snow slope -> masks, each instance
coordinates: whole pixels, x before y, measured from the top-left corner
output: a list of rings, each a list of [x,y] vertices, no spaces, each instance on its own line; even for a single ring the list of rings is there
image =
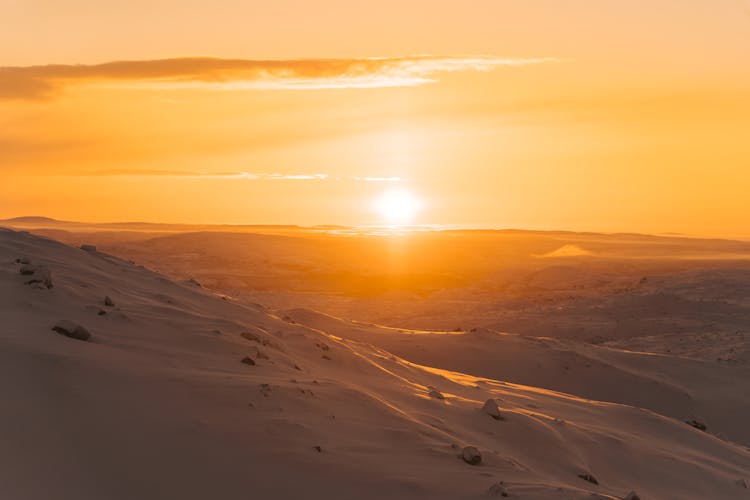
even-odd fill
[[[512,498],[548,499],[621,498],[634,489],[645,499],[749,498],[750,492],[741,481],[750,480],[750,450],[650,411],[416,365],[380,349],[330,332],[284,320],[259,306],[237,303],[189,283],[175,283],[160,275],[105,254],[78,249],[25,233],[0,230],[0,385],[6,404],[0,415],[0,481],[4,497],[16,499],[311,498],[484,498],[492,485],[501,481]],[[54,287],[49,289],[23,284],[29,279],[19,273],[19,257],[51,269]],[[90,342],[71,339],[50,330],[60,319],[74,320],[92,333]],[[471,466],[458,457],[464,445],[476,445],[483,457],[481,465]],[[487,398],[498,398],[504,420],[495,420],[480,410]],[[579,477],[589,474],[598,479],[598,486]],[[441,391],[445,399],[430,397],[431,388]],[[104,306],[104,296],[112,297],[114,307]],[[247,356],[255,365],[241,362]]]

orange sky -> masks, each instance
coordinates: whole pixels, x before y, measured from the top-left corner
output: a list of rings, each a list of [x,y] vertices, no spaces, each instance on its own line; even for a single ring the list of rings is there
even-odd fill
[[[3,27],[0,38],[0,218],[32,214],[87,221],[127,220],[210,223],[362,224],[383,222],[372,210],[372,200],[396,186],[420,197],[422,209],[413,223],[611,231],[682,232],[690,234],[750,237],[750,3],[744,0],[615,0],[331,1],[130,1],[112,5],[94,1],[11,0],[3,2]]]

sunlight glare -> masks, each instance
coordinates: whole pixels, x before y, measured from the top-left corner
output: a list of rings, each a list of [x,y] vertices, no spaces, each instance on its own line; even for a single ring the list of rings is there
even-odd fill
[[[412,221],[422,207],[420,200],[410,191],[406,189],[391,189],[381,194],[374,202],[373,208],[384,220],[390,224],[402,224]]]

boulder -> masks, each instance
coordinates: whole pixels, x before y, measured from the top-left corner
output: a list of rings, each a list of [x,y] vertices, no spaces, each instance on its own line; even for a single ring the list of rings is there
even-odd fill
[[[486,401],[482,407],[482,411],[496,420],[503,420],[498,404],[496,399],[491,398]]]
[[[473,446],[467,446],[463,448],[461,456],[463,460],[467,463],[471,465],[479,465],[482,460],[481,454],[477,448]]]
[[[114,307],[114,302],[108,295],[104,297],[104,305],[108,307]]]
[[[634,491],[631,491],[628,495],[624,497],[624,500],[641,500],[639,495]]]
[[[59,320],[52,328],[52,330],[73,339],[85,341],[90,340],[91,334],[84,327],[70,320]]]

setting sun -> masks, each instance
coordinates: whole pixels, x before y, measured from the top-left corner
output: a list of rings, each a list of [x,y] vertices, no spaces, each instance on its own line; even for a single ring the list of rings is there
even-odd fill
[[[373,207],[380,217],[390,224],[397,224],[411,222],[422,207],[421,200],[410,191],[405,189],[391,189],[381,194],[374,202]]]

